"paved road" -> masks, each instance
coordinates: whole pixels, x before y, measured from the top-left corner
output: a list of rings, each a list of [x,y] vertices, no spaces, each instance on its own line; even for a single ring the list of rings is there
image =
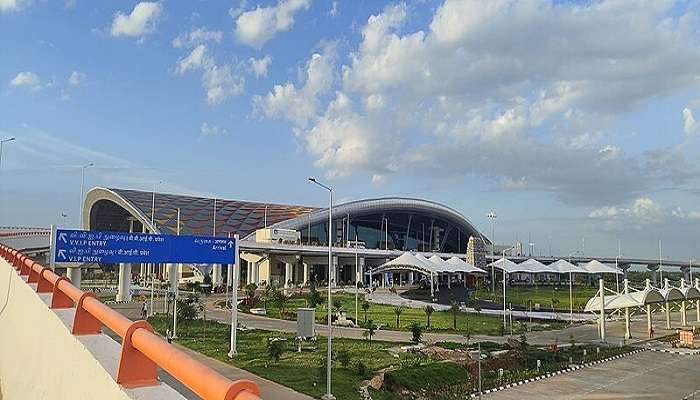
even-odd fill
[[[586,399],[681,399],[697,390],[700,385],[700,356],[687,356],[647,351],[627,357],[603,363],[587,368],[483,396],[484,399],[503,400],[537,399],[541,398],[566,400],[573,399],[581,400]]]

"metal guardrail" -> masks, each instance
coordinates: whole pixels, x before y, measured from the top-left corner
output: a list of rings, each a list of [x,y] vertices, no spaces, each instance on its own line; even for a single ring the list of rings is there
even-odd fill
[[[73,335],[101,334],[102,326],[106,326],[122,338],[122,346],[116,379],[117,383],[125,387],[139,387],[157,384],[157,367],[162,368],[204,400],[260,400],[260,392],[257,384],[248,380],[232,381],[215,371],[192,358],[182,351],[169,344],[154,333],[152,326],[146,320],[132,321],[113,310],[98,300],[93,292],[84,292],[72,285],[69,279],[57,275],[50,269],[34,261],[22,253],[5,245],[0,244],[0,255],[18,271],[20,276],[27,276],[27,284],[37,283],[37,293],[52,293],[50,308],[57,309],[76,307],[72,330]]]

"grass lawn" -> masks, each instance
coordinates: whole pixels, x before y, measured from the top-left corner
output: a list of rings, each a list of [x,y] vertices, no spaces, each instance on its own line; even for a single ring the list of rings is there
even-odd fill
[[[457,330],[454,329],[453,316],[450,311],[434,311],[430,319],[430,329],[425,331],[465,333],[469,330],[472,335],[482,334],[491,335],[501,335],[502,318],[498,316],[493,316],[474,313],[457,312]],[[427,323],[427,317],[423,309],[404,308],[401,314],[398,327],[396,319],[395,306],[371,303],[367,312],[366,319],[371,320],[384,329],[408,331],[414,321],[425,327]],[[287,301],[284,315],[280,314],[280,309],[272,302],[267,303],[267,316],[274,318],[280,318],[292,320],[296,320],[296,308],[307,306],[306,299],[295,295]],[[342,307],[347,313],[348,318],[354,319],[355,313],[355,299],[354,294],[342,293],[335,293],[332,299],[341,299]],[[327,317],[327,302],[325,301],[316,307],[316,317],[318,322],[324,322]],[[361,325],[365,322],[365,313],[362,306],[364,296],[360,294],[358,316]],[[526,330],[525,326],[514,322],[514,333],[519,333]],[[264,302],[258,301],[255,307],[265,307]],[[243,306],[242,310],[247,311],[248,307]]]
[[[533,310],[535,310],[535,304],[540,303],[540,310],[547,311],[552,309],[552,299],[557,299],[553,308],[561,310],[567,310],[570,308],[569,295],[569,287],[566,285],[556,287],[508,287],[506,295],[507,302],[524,307],[528,308],[528,301],[531,301]],[[574,311],[583,309],[588,300],[596,294],[597,289],[589,287],[580,287],[573,287],[573,295]],[[478,293],[477,297],[482,300],[494,300],[494,295],[489,291],[482,290]],[[502,289],[497,288],[495,298],[495,303],[502,304]]]
[[[239,356],[232,360],[228,358],[230,326],[210,321],[195,320],[178,323],[178,343],[216,359],[250,371],[258,375],[319,399],[325,392],[325,368],[323,363],[327,350],[325,338],[321,338],[315,343],[305,343],[303,352],[298,354],[294,334],[255,330],[239,332],[237,337]],[[339,361],[334,361],[332,367],[333,393],[339,400],[352,399],[359,399],[358,386],[361,381],[371,376],[371,372],[366,372],[362,375],[358,373],[358,364],[362,363],[369,371],[374,371],[392,365],[397,365],[403,360],[417,356],[409,355],[396,358],[385,350],[401,344],[373,341],[371,345],[365,340],[333,339],[333,353],[347,352],[351,361],[346,369]],[[286,350],[276,364],[268,355],[267,346],[268,338],[286,338]],[[156,331],[164,335],[170,320],[162,316],[156,316],[149,319]]]

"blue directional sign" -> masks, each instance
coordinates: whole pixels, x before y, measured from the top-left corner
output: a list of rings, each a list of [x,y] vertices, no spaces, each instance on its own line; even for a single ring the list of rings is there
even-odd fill
[[[235,239],[203,236],[158,235],[154,234],[121,232],[114,232],[58,229],[55,236],[55,262],[85,263],[177,263],[230,264],[234,263],[237,252],[237,244]]]

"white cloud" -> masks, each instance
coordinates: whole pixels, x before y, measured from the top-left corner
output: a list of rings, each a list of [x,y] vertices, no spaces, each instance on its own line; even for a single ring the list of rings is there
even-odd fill
[[[329,14],[331,17],[335,17],[339,14],[338,7],[338,1],[334,0],[333,2],[332,0],[331,10],[330,8]]]
[[[700,63],[700,44],[694,30],[692,9],[665,2],[630,2],[611,0],[572,4],[543,0],[525,2],[512,0],[445,0],[437,9],[425,29],[404,30],[410,9],[405,4],[391,5],[366,20],[360,44],[349,55],[350,62],[340,68],[341,81],[332,86],[353,106],[340,114],[332,104],[324,109],[318,96],[305,96],[297,84],[276,85],[272,92],[255,102],[268,118],[285,117],[294,123],[294,134],[304,139],[318,166],[332,176],[358,172],[385,175],[397,170],[457,177],[474,174],[495,183],[497,188],[551,192],[570,202],[599,205],[631,199],[650,188],[672,180],[677,188],[693,179],[693,173],[670,160],[684,158],[678,149],[654,149],[642,154],[628,154],[623,147],[609,145],[609,129],[622,115],[638,109],[644,102],[697,87],[697,67]],[[369,147],[346,158],[327,156],[352,146],[331,129],[350,130],[353,143],[364,143]],[[385,136],[392,136],[392,145],[387,146]],[[326,141],[321,133],[331,135]]]
[[[176,48],[191,48],[202,43],[211,42],[220,43],[223,38],[223,31],[212,31],[205,28],[199,28],[178,35],[172,42],[172,46]]]
[[[262,58],[257,59],[255,58],[250,58],[248,61],[251,68],[256,77],[262,77],[267,76],[268,68],[272,61],[272,57],[270,55],[266,55]]]
[[[685,133],[689,135],[692,134],[697,133],[698,127],[692,111],[691,109],[686,107],[682,110],[683,124],[683,128]]]
[[[0,13],[17,11],[27,6],[31,1],[29,0],[0,0]]]
[[[679,206],[665,207],[648,197],[641,197],[634,200],[631,205],[627,207],[621,206],[608,206],[595,209],[589,213],[588,217],[608,222],[617,222],[641,225],[667,223],[674,219],[690,221],[700,219],[700,211],[688,211]]]
[[[253,10],[243,12],[235,16],[235,27],[234,34],[239,42],[258,48],[261,48],[266,42],[270,40],[279,32],[285,31],[289,29],[293,26],[294,22],[295,13],[303,9],[309,9],[311,2],[310,0],[279,0],[276,6],[262,7],[259,6]]]
[[[308,61],[304,72],[305,80],[300,88],[289,82],[283,85],[275,85],[272,91],[263,97],[257,95],[254,99],[254,104],[256,108],[269,118],[278,118],[283,117],[300,127],[305,127],[309,121],[317,112],[319,105],[318,95],[328,92],[334,82],[335,46],[329,45],[324,48],[323,53],[314,53]]]
[[[242,93],[244,85],[244,78],[238,74],[235,73],[231,65],[218,65],[213,56],[209,54],[206,45],[200,44],[191,51],[189,55],[179,60],[175,72],[181,75],[189,71],[202,71],[201,75],[202,85],[206,93],[208,105],[218,105],[228,98]]]
[[[41,79],[36,73],[29,71],[24,72],[20,72],[9,82],[10,86],[17,87],[26,87],[33,90],[37,90],[41,88]]]
[[[84,73],[79,71],[73,71],[69,77],[68,80],[69,84],[72,85],[76,86],[82,84],[86,81],[87,77],[88,76]]]
[[[120,36],[126,36],[137,37],[146,35],[151,33],[155,30],[155,26],[162,13],[162,5],[158,2],[141,2],[137,4],[129,15],[125,14],[121,12],[117,12],[114,17],[111,28],[111,36],[117,37]]]
[[[225,135],[229,133],[225,128],[221,128],[215,125],[211,125],[206,122],[203,122],[200,127],[200,136],[205,137],[212,136]]]

